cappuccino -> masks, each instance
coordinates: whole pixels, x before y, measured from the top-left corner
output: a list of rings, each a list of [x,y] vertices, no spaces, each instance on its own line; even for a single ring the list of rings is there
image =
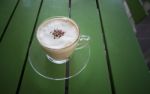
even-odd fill
[[[58,60],[62,60],[66,59],[71,55],[74,50],[79,39],[79,29],[76,23],[72,20],[66,17],[57,17],[55,18],[49,19],[43,22],[39,27],[36,34],[38,40],[40,44],[48,55],[54,59]]]

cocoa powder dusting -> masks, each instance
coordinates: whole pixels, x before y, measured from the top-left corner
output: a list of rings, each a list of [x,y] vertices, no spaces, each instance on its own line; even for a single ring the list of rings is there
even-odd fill
[[[54,29],[54,31],[49,33],[53,33],[52,34],[55,40],[56,39],[57,39],[63,36],[64,36],[64,34],[65,32],[60,29]]]

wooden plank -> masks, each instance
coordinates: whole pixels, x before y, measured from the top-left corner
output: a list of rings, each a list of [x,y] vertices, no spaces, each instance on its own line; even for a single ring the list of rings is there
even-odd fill
[[[16,5],[18,0],[1,0],[0,3],[0,14],[1,12],[0,17],[0,38],[1,36],[8,21],[11,16],[11,14],[12,14],[14,9]]]
[[[11,21],[5,34],[5,36],[3,40],[1,41],[0,46],[0,67],[1,65],[0,72],[1,75],[0,80],[0,92],[4,94],[15,94],[20,76],[27,51],[28,46],[33,28],[36,19],[37,11],[38,13],[38,8],[40,4],[40,0],[21,0]]]
[[[69,80],[69,94],[111,94],[111,89],[108,75],[106,59],[105,60],[105,55],[104,46],[101,29],[102,29],[100,23],[99,19],[99,15],[96,6],[96,1],[94,0],[72,0],[71,15],[72,17],[77,23],[79,25],[81,34],[89,35],[91,39],[90,42],[90,50],[91,48],[90,60],[86,68],[80,74],[73,78]],[[80,57],[79,59],[81,59]]]
[[[103,23],[105,35],[106,35],[106,41],[107,41],[110,63],[112,70],[113,77],[116,94],[150,94],[150,88],[149,90],[150,84],[150,74],[148,70],[148,68],[145,63],[138,43],[134,31],[133,33],[132,28],[129,23],[128,18],[126,14],[124,9],[123,2],[120,0],[99,0],[99,4],[100,6]]]
[[[30,62],[27,62],[27,66],[25,70],[25,72],[22,83],[21,87],[20,94],[31,94],[29,93],[36,94],[63,94],[64,92],[64,85],[65,87],[64,82],[65,84],[64,80],[58,81],[45,79],[45,78],[39,75],[34,71],[29,63]],[[55,16],[68,16],[68,4],[67,0],[44,0],[43,3],[39,17],[38,22],[37,28],[39,24],[44,20],[50,17]],[[36,39],[34,35],[34,38],[33,43],[35,43]],[[54,71],[54,74],[56,74],[58,73]]]

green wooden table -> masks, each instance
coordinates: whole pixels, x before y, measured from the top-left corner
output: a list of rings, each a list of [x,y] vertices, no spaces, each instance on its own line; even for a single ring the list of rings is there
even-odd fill
[[[65,94],[150,94],[150,74],[148,68],[144,62],[143,56],[134,33],[126,15],[122,0],[1,0],[0,3],[0,94]],[[80,28],[81,33],[89,35],[91,38],[90,42],[91,56],[88,64],[86,68],[78,75],[68,80],[62,80],[58,81],[46,79],[36,73],[32,68],[28,61],[29,49],[34,38],[36,29],[42,21],[48,18],[55,16],[63,16],[70,17],[77,22]]]

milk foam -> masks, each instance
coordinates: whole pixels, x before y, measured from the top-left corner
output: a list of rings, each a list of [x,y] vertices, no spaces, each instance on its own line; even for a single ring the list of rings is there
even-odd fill
[[[59,49],[64,48],[70,45],[76,41],[79,35],[79,32],[76,26],[71,22],[67,19],[62,19],[63,18],[59,19],[56,19],[50,20],[40,26],[37,32],[37,37],[40,43],[44,46],[48,48],[55,49]],[[64,35],[59,38],[55,38],[54,40],[54,36],[49,32],[52,32],[57,29],[62,30],[64,33],[65,31]]]

